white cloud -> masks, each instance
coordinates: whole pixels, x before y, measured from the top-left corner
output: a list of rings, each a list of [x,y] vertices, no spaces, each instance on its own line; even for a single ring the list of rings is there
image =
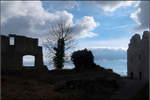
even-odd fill
[[[92,32],[91,31],[95,29],[95,28],[99,26],[99,23],[95,22],[93,17],[89,16],[84,16],[82,19],[78,20],[77,21],[74,27],[77,31],[79,34],[80,32],[81,37],[91,37],[96,36],[98,35]]]
[[[97,5],[105,11],[107,11],[112,12],[121,7],[131,6],[133,4],[138,5],[138,1],[94,1]]]
[[[128,48],[128,44],[130,40],[131,39],[125,38],[120,38],[118,39],[103,40],[94,40],[86,42],[82,42],[77,46],[80,46],[78,47],[82,49],[85,48],[121,48],[125,50]]]
[[[139,4],[139,8],[134,12],[132,13],[130,17],[139,25],[134,29],[139,30],[145,30],[149,28],[150,22],[150,1],[141,1]]]
[[[134,29],[139,32],[139,31],[148,30],[146,29],[150,28],[148,25],[150,25],[150,1],[94,1],[94,2],[97,6],[101,8],[105,11],[109,12],[113,12],[117,10],[118,8],[123,7],[127,7],[131,6],[138,7],[138,9],[136,11],[132,13],[130,17],[139,25]]]
[[[2,30],[2,34],[8,34],[12,33],[34,37],[42,37],[47,35],[49,31],[50,26],[58,20],[63,19],[65,20],[76,28],[80,25],[82,27],[80,27],[75,33],[85,37],[97,36],[92,31],[98,26],[93,17],[86,16],[81,19],[78,19],[78,22],[74,24],[73,21],[73,15],[70,13],[64,10],[62,11],[58,11],[51,13],[47,11],[43,8],[42,3],[41,1],[2,1],[2,7],[1,11],[2,19],[2,26],[1,24]],[[83,24],[81,25],[79,24]]]
[[[48,15],[45,11],[44,13],[44,8],[43,10],[42,5],[40,1],[33,1],[35,2],[27,1],[29,2],[21,1],[14,1],[16,2],[12,1],[9,1],[5,2],[7,1],[2,1],[2,5],[1,5],[2,7],[1,12],[2,10],[1,14],[2,12],[2,19],[4,19],[3,22],[6,22],[9,18],[21,16],[28,16],[33,17],[39,20],[39,19],[42,20],[42,19],[47,17]],[[34,6],[32,5],[34,2]]]
[[[79,5],[78,1],[44,1],[42,2],[47,3],[48,8],[46,9],[51,11],[52,10],[60,10],[71,9],[75,8],[79,10],[80,8],[79,9]]]
[[[12,1],[14,2],[9,1],[5,2],[3,0],[2,5],[2,13],[1,11],[2,19],[2,33],[9,34],[9,33],[13,33],[27,35],[35,36],[38,35],[45,35],[42,33],[44,33],[48,32],[50,25],[55,21],[60,19],[61,18],[68,20],[71,24],[72,23],[73,15],[69,13],[66,11],[62,11],[60,12],[58,11],[54,13],[50,13],[44,10],[43,6],[42,8],[42,3],[39,1]]]
[[[133,13],[132,13],[130,17],[134,20],[135,20],[137,24],[141,25],[141,24],[137,15],[138,14],[142,11],[141,10],[140,8],[137,10]]]

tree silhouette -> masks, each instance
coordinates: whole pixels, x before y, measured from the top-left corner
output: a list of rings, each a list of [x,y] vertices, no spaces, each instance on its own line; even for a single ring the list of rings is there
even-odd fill
[[[49,64],[53,64],[56,69],[62,69],[64,66],[64,62],[67,61],[68,61],[67,51],[68,51],[74,47],[75,43],[75,35],[73,31],[74,31],[73,27],[71,27],[71,26],[67,21],[63,20],[60,20],[55,23],[56,24],[51,25],[49,35],[44,43],[44,45],[48,50],[48,55],[49,61],[48,59],[49,63]]]

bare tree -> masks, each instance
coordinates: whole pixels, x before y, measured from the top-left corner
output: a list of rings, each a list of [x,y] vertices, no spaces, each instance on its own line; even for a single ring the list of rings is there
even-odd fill
[[[75,35],[73,31],[74,31],[73,27],[71,27],[71,25],[66,22],[68,21],[62,20],[59,21],[55,23],[56,24],[51,25],[49,35],[44,43],[44,45],[47,49],[48,50],[47,54],[48,53],[49,62],[50,66],[52,63],[56,69],[62,69],[64,66],[64,62],[68,60],[67,52],[68,53],[73,47],[74,49],[75,41]]]

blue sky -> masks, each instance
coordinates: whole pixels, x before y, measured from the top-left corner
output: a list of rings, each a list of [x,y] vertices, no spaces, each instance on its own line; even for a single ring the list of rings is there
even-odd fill
[[[84,46],[84,42],[87,43],[87,41],[90,42],[97,41],[101,42],[99,41],[105,42],[103,41],[117,40],[119,41],[123,39],[126,43],[125,42],[121,43],[117,43],[120,44],[116,46],[120,47],[127,48],[129,40],[134,33],[139,32],[141,35],[141,31],[138,31],[134,29],[137,25],[136,21],[133,20],[133,18],[131,18],[131,14],[135,12],[139,9],[139,6],[135,6],[139,3],[135,2],[128,4],[131,6],[125,6],[123,5],[113,11],[106,11],[94,3],[92,1],[92,3],[87,1],[87,2],[80,1],[76,2],[75,1],[71,2],[64,3],[60,2],[56,2],[54,1],[50,2],[44,1],[43,4],[43,6],[47,11],[52,12],[59,11],[63,11],[65,10],[73,15],[73,20],[74,24],[78,19],[80,19],[85,16],[91,16],[93,17],[95,22],[99,23],[101,25],[97,26],[94,30],[91,31],[93,32],[97,35],[96,36],[79,39],[79,42],[82,43],[83,43],[83,46],[81,43],[79,46],[79,48]],[[111,44],[109,45],[111,46],[107,45],[107,46],[111,47],[115,45]],[[98,46],[96,45],[94,46],[94,43],[93,46],[93,47]],[[89,45],[90,48],[92,46],[90,45]],[[108,5],[112,5],[110,4],[108,3]],[[86,46],[88,47],[88,45]],[[100,44],[99,46],[101,46]]]
[[[77,27],[81,27],[82,25],[82,28],[78,28],[80,31],[78,32],[81,37],[82,35],[82,38],[78,38],[79,42],[82,43],[79,47],[84,47],[84,42],[87,43],[87,41],[90,42],[111,41],[118,40],[118,45],[116,46],[120,47],[127,48],[127,43],[128,45],[129,40],[133,34],[138,33],[142,34],[142,31],[147,29],[148,28],[149,16],[148,9],[149,5],[148,1],[92,1],[94,2],[86,1],[65,1],[67,2],[61,1],[18,1],[14,2],[8,1],[7,2],[3,1],[2,4],[1,10],[2,30],[2,34],[7,34],[12,33],[16,34],[29,36],[34,37],[38,37],[41,43],[42,39],[41,36],[43,37],[47,35],[48,34],[48,30],[50,26],[54,21],[64,17],[65,19],[70,21],[71,23],[76,24]],[[114,47],[114,44],[109,43],[110,47]],[[126,42],[120,43],[122,39],[127,41]],[[19,25],[20,29],[16,29]],[[98,46],[93,44],[93,47]],[[138,10],[142,10],[139,13]],[[12,10],[10,9],[14,9],[14,11]],[[86,47],[90,47],[92,46],[88,46]],[[142,20],[144,19],[145,21]]]
[[[144,30],[148,30],[150,22],[150,1],[117,1],[112,1],[69,1],[63,2],[65,1],[1,1],[1,29],[2,29],[1,33],[7,35],[13,33],[19,35],[24,35],[30,37],[34,37],[39,39],[39,45],[42,45],[42,41],[48,36],[50,26],[57,20],[63,18],[68,21],[71,25],[77,29],[75,33],[79,36],[76,39],[77,43],[78,43],[75,50],[84,48],[88,48],[92,50],[95,56],[100,59],[95,60],[97,63],[109,68],[116,68],[110,65],[118,66],[122,66],[124,72],[126,72],[125,67],[126,69],[126,49],[128,48],[128,44],[130,39],[134,34],[138,33],[141,35]],[[46,57],[44,56],[44,60],[46,63]],[[45,50],[43,55],[47,55],[46,54]],[[103,55],[103,53],[106,54],[108,55]],[[113,59],[109,58],[113,57]]]

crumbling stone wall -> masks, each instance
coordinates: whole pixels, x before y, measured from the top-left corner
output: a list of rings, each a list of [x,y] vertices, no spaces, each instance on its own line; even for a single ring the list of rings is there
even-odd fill
[[[145,80],[149,80],[149,71],[150,63],[149,65],[150,55],[149,51],[150,49],[150,31],[144,31],[143,34],[142,39],[141,39],[139,34],[135,34],[131,39],[129,45],[129,47],[127,51],[127,63],[128,77],[135,79]]]
[[[26,36],[20,36],[12,34],[10,34],[7,36],[1,35],[1,63],[2,69],[11,70],[22,70],[26,69],[37,70],[43,70],[47,69],[46,66],[43,65],[43,60],[42,47],[38,46],[38,39],[34,38],[24,37]],[[31,55],[35,57],[35,66],[31,67],[23,67],[23,56],[25,56],[26,55]],[[15,39],[14,40],[14,44],[11,44],[11,38]]]

